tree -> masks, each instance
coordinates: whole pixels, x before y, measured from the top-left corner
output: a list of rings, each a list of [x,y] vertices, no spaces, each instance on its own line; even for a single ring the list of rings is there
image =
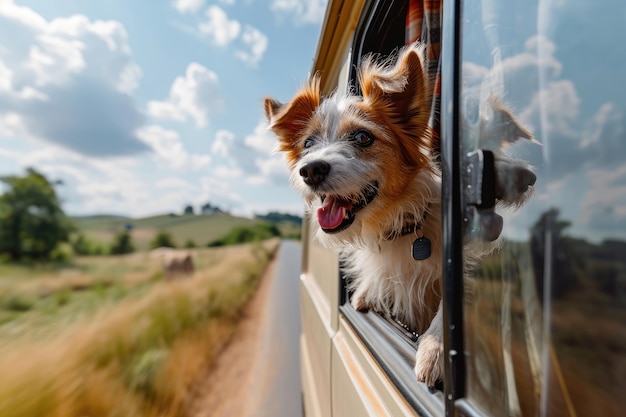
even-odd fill
[[[201,213],[206,214],[222,213],[223,211],[217,206],[212,205],[211,203],[207,202],[201,206]]]
[[[150,245],[152,249],[163,247],[168,247],[175,248],[176,246],[172,237],[170,233],[162,230],[158,233],[152,241]]]
[[[184,245],[185,248],[188,249],[196,248],[197,246],[194,240],[192,239],[187,239],[187,240]]]
[[[118,232],[115,237],[110,251],[111,254],[126,254],[134,252],[135,249],[132,243],[132,239],[130,233],[125,230],[124,231]]]
[[[6,190],[0,197],[0,254],[8,255],[12,260],[19,260],[24,258],[37,259],[48,259],[52,251],[62,242],[68,242],[70,233],[74,230],[73,224],[66,216],[62,209],[60,201],[53,187],[61,182],[51,182],[42,174],[31,168],[27,168],[25,176],[8,176],[0,177],[0,181],[6,186]]]
[[[189,205],[187,205],[184,209],[184,214],[189,214],[193,215],[194,214],[194,210],[193,206]]]
[[[587,257],[585,253],[589,252],[589,244],[583,240],[571,238],[565,235],[564,231],[572,225],[569,221],[561,219],[559,209],[552,208],[543,213],[531,229],[531,238],[530,242],[531,252],[531,259],[535,277],[537,293],[540,301],[544,301],[544,291],[546,287],[544,280],[548,279],[549,284],[552,298],[562,297],[569,291],[575,288],[580,282],[580,271],[586,270]],[[546,266],[550,272],[545,276]]]

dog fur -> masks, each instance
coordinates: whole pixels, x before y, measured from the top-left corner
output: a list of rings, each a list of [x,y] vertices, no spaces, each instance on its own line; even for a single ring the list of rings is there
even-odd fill
[[[335,93],[323,99],[320,94],[319,78],[314,77],[289,103],[283,104],[273,99],[266,99],[264,105],[270,128],[278,137],[278,150],[285,153],[290,170],[290,184],[303,196],[309,211],[318,217],[316,236],[323,246],[339,249],[351,292],[351,303],[358,310],[370,309],[396,318],[420,335],[415,365],[416,380],[432,385],[443,379],[443,328],[441,298],[442,255],[441,194],[441,172],[435,157],[436,151],[432,132],[428,125],[433,89],[425,71],[423,46],[415,44],[401,50],[395,59],[378,62],[372,58],[365,59],[360,66],[359,79],[362,95]],[[416,260],[410,255],[413,241],[422,236],[431,241],[431,255],[424,260]],[[467,247],[468,258],[476,257],[487,250]]]

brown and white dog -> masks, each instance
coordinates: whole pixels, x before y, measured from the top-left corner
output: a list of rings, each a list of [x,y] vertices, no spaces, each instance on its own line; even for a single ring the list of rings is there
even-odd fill
[[[309,210],[317,215],[317,239],[325,246],[339,249],[352,292],[351,303],[358,310],[369,309],[392,316],[420,335],[415,367],[417,380],[432,385],[443,379],[443,329],[441,305],[442,251],[441,198],[441,177],[439,165],[434,161],[433,136],[428,124],[431,109],[432,89],[424,69],[422,46],[415,44],[401,50],[395,61],[376,62],[373,58],[365,59],[360,68],[359,79],[362,96],[336,93],[324,99],[320,96],[319,79],[315,77],[288,103],[283,104],[273,99],[266,99],[264,105],[270,128],[279,138],[278,149],[286,154],[291,173],[291,184],[304,198]]]

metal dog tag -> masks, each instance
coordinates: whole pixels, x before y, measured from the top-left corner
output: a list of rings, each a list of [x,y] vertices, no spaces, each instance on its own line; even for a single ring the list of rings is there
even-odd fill
[[[412,255],[415,260],[424,260],[430,257],[431,253],[431,243],[429,239],[425,237],[420,237],[413,242],[412,247]]]

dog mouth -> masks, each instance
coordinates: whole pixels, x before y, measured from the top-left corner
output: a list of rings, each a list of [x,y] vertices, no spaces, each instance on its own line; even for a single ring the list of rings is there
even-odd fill
[[[322,230],[327,233],[336,233],[345,230],[354,222],[356,213],[365,207],[375,199],[378,194],[378,183],[375,181],[363,188],[358,195],[346,197],[334,195],[320,194],[322,205],[317,212],[318,222]]]

